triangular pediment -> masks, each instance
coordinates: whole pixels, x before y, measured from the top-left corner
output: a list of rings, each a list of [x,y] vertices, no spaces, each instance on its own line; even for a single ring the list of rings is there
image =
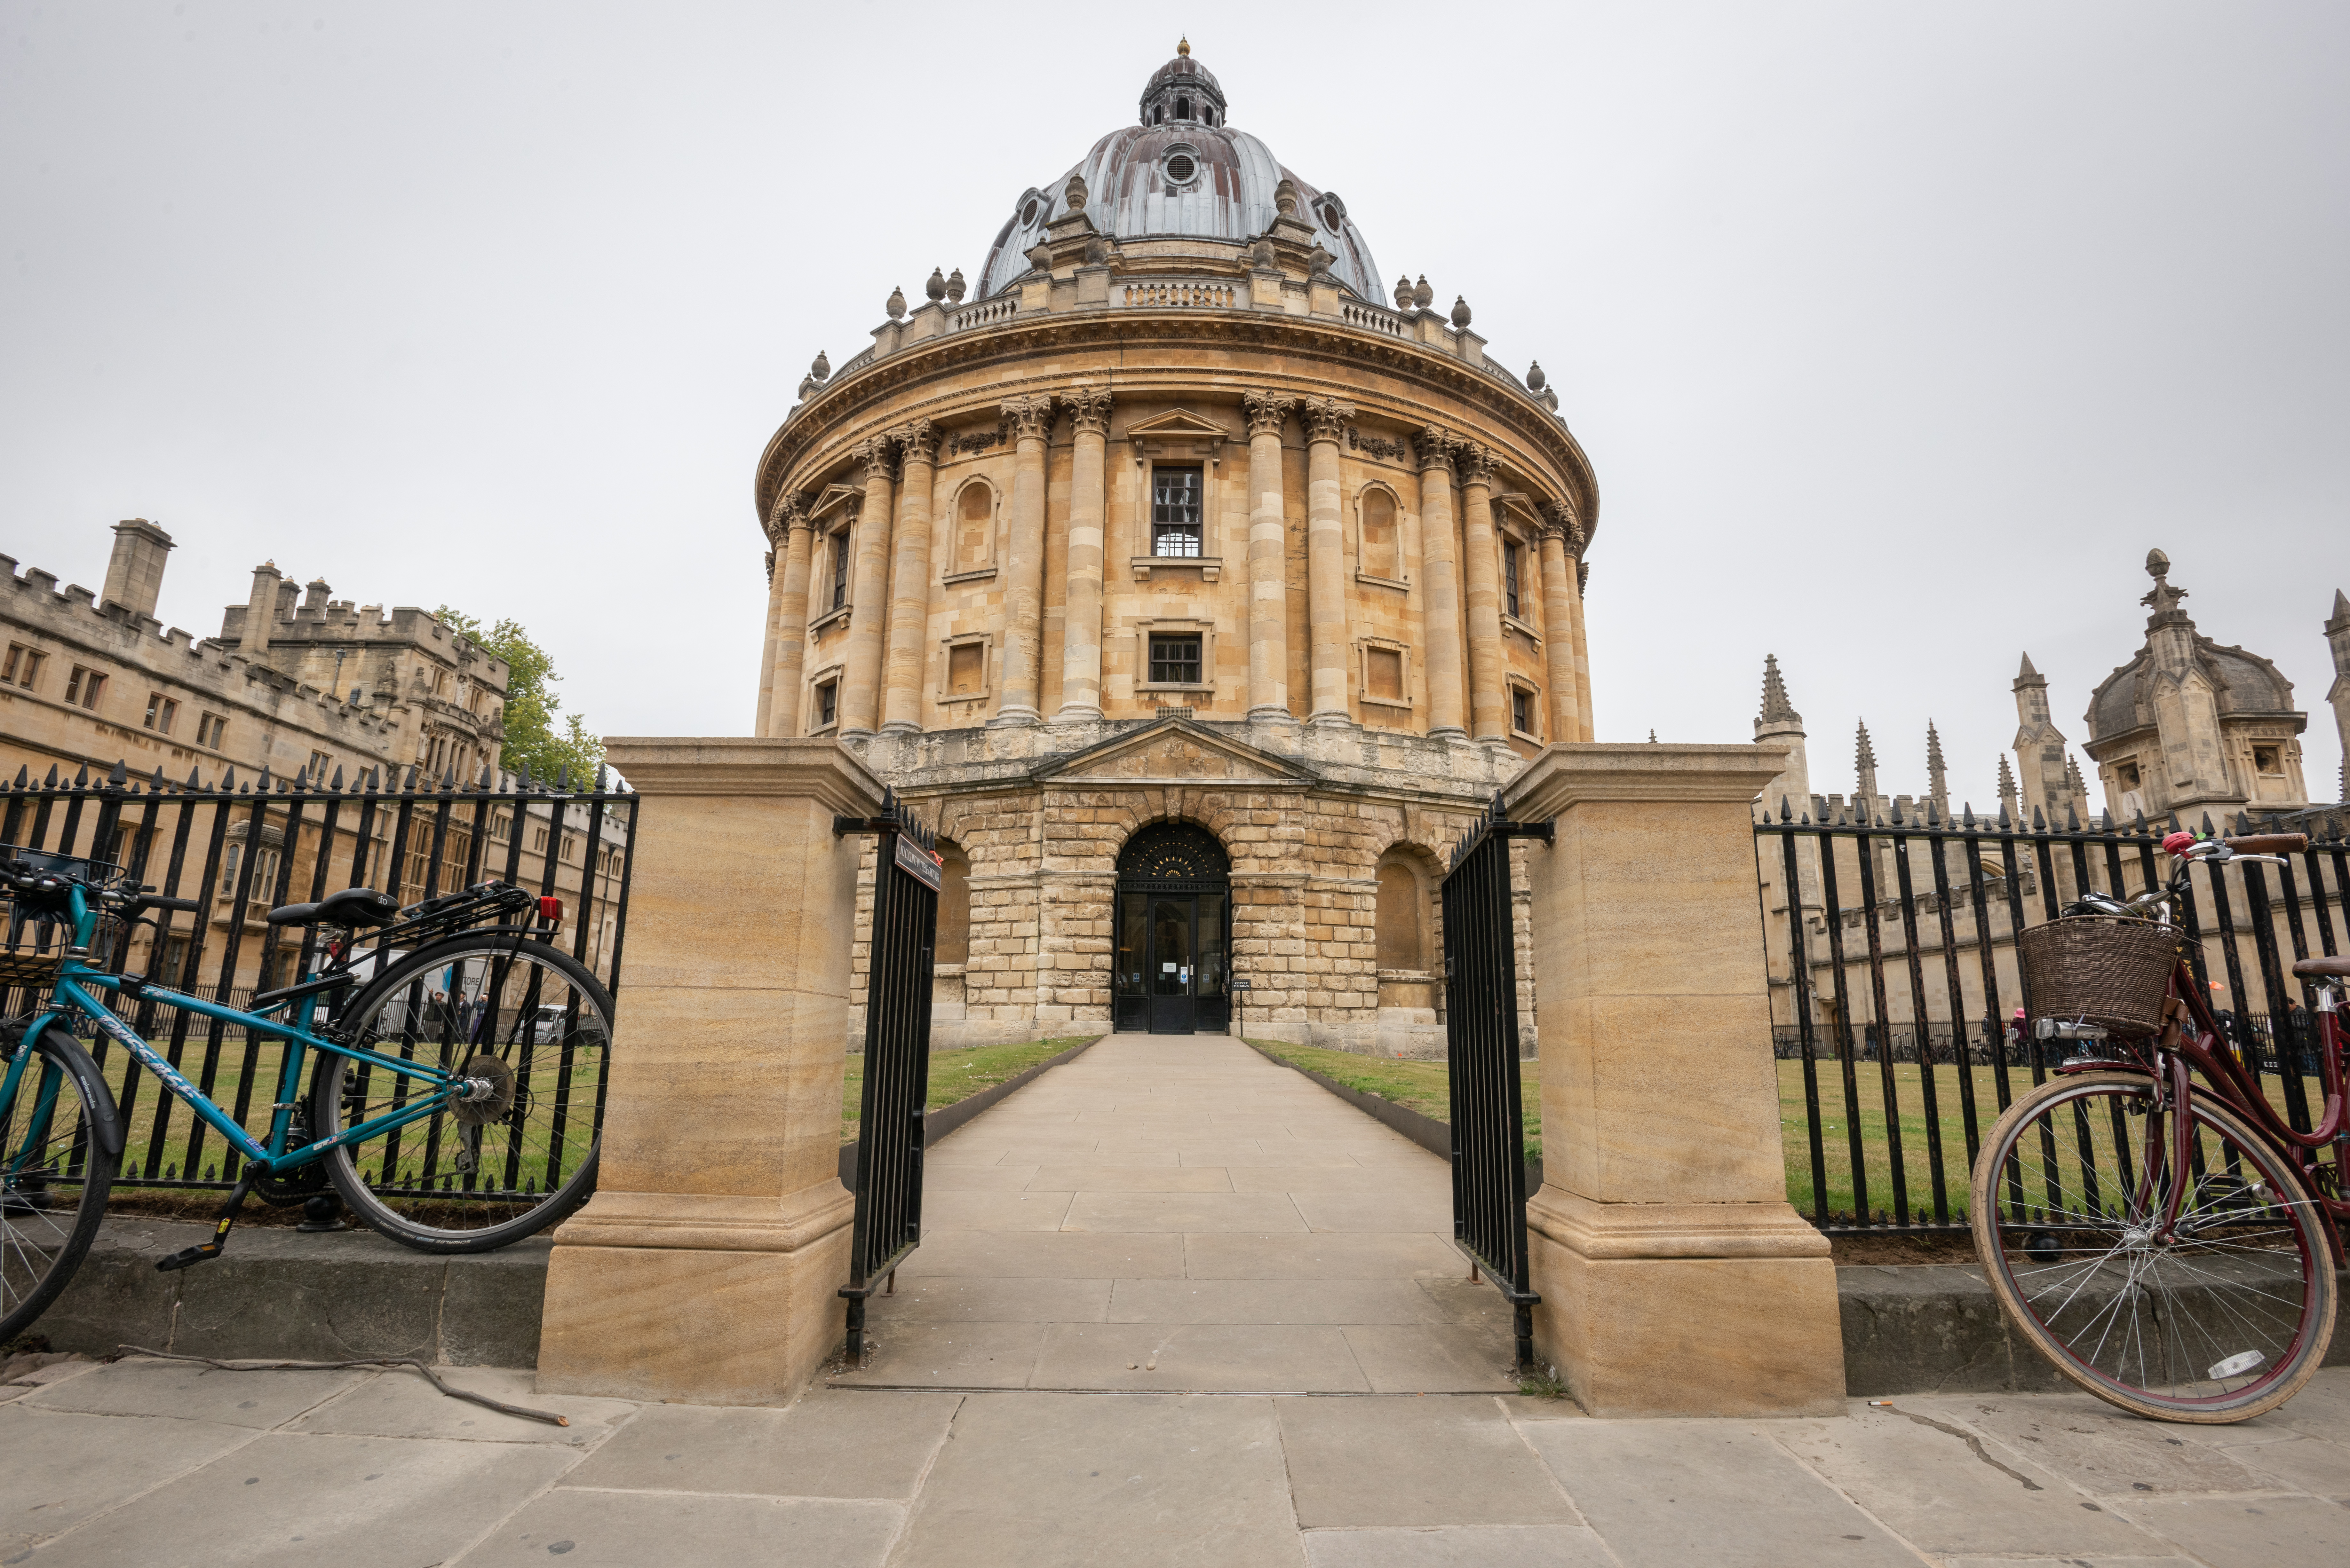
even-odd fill
[[[827,514],[842,505],[854,506],[862,501],[863,490],[843,483],[833,483],[825,488],[809,507],[808,515],[812,523],[819,524]]]
[[[1178,408],[1129,425],[1126,431],[1127,439],[1133,442],[1200,441],[1222,442],[1235,439],[1233,433],[1214,421],[1184,409]]]
[[[1317,776],[1313,770],[1294,761],[1263,751],[1189,721],[1171,717],[1043,765],[1031,775],[1043,784],[1074,783],[1181,784],[1246,784],[1295,786],[1313,784]]]

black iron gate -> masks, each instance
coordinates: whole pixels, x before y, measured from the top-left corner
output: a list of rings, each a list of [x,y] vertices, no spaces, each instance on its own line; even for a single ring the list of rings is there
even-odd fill
[[[1456,846],[1441,886],[1452,1153],[1452,1192],[1456,1244],[1486,1273],[1513,1305],[1517,1361],[1522,1366],[1533,1359],[1531,1307],[1541,1298],[1530,1289],[1516,982],[1509,842],[1513,837],[1553,838],[1553,825],[1511,823],[1498,792],[1485,818]]]
[[[847,1350],[851,1361],[862,1359],[866,1302],[920,1241],[923,1147],[937,908],[941,877],[934,831],[915,820],[894,796],[886,796],[882,815],[872,818],[835,817],[835,835],[879,835],[870,936],[861,1112],[857,1159],[850,1283],[839,1292],[847,1301]]]

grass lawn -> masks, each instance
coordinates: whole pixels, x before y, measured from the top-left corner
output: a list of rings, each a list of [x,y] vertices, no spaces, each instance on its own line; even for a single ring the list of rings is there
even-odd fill
[[[1076,1046],[1099,1037],[1095,1033],[932,1053],[925,1108],[934,1110],[953,1105]],[[859,1131],[864,1071],[863,1053],[848,1054],[842,1099],[842,1142],[855,1141]]]
[[[1352,1089],[1378,1096],[1440,1121],[1450,1121],[1449,1066],[1442,1061],[1400,1060],[1263,1040],[1251,1040],[1246,1043],[1267,1054],[1317,1073]],[[1541,1113],[1538,1062],[1525,1058],[1520,1064],[1524,1158],[1531,1161],[1541,1158]]]

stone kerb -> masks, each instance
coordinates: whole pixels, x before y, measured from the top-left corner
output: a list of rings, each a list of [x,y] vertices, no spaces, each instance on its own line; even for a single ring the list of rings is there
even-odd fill
[[[834,815],[871,815],[883,798],[879,781],[831,741],[630,738],[609,740],[607,753],[642,801],[627,948],[628,1007],[617,1030],[597,1196],[555,1233],[538,1376],[542,1390],[706,1403],[777,1404],[788,1400],[841,1341],[853,1200],[837,1177],[858,838],[833,836]]]
[[[1751,802],[1782,765],[1783,753],[1752,745],[1576,744],[1551,746],[1504,793],[1513,819],[1555,818],[1555,845],[1522,848],[1533,893],[1531,945],[1540,1033],[1545,1183],[1528,1205],[1537,1345],[1595,1416],[1828,1414],[1842,1409],[1843,1364],[1834,1271],[1826,1241],[1787,1204],[1760,919],[1753,888]]]

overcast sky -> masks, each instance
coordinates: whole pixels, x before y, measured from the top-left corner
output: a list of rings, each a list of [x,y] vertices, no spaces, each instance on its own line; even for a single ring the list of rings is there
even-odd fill
[[[1469,298],[1492,352],[1516,371],[1539,358],[1596,471],[1602,501],[1588,607],[1601,739],[1749,740],[1763,654],[1776,651],[1808,725],[1815,788],[1849,790],[1853,722],[1869,721],[1888,791],[1922,790],[1925,722],[1939,724],[1959,794],[1984,805],[2016,722],[2009,685],[2028,648],[2076,745],[2090,689],[2141,641],[2147,548],[2164,547],[2204,633],[2272,657],[2296,686],[2313,795],[2339,793],[2323,623],[2350,553],[2350,5],[1968,5],[1247,6],[1187,18],[1232,115],[1304,178],[1343,195],[1383,267]],[[841,363],[936,265],[973,274],[1014,201],[1123,123],[1185,18],[1178,10],[744,5],[0,4],[0,551],[96,587],[117,518],[151,516],[176,537],[161,615],[208,633],[264,556],[345,597],[520,618],[556,656],[569,704],[604,733],[745,733],[754,699],[764,597],[752,472],[818,348]]]

